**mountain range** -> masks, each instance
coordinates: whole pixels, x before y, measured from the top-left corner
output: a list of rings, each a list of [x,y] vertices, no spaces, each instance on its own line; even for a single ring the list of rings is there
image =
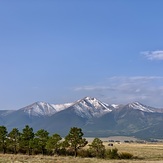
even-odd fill
[[[149,106],[144,105],[138,102],[129,103],[125,105],[107,104],[95,98],[91,97],[86,97],[84,98],[72,103],[61,104],[57,105],[51,104],[44,102],[36,102],[30,105],[17,110],[0,110],[0,125],[6,126],[9,131],[14,128],[23,129],[27,125],[33,127],[34,131],[41,129],[46,129],[50,134],[57,133],[61,135],[61,136],[65,136],[67,134],[71,127],[78,127],[82,128],[85,136],[96,137],[121,136],[133,136],[144,139],[155,138],[159,139],[163,138],[163,131],[162,127],[163,123],[163,109],[154,108]]]

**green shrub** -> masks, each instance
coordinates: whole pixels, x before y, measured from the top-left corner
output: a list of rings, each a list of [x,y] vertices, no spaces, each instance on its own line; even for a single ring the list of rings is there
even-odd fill
[[[133,154],[127,152],[123,152],[119,154],[119,158],[122,159],[132,159],[133,158]]]
[[[104,158],[105,156],[105,146],[104,146],[102,141],[98,138],[94,138],[93,142],[89,145],[89,149],[92,156],[95,157],[100,158]]]
[[[116,148],[112,148],[114,149],[107,149],[105,152],[105,158],[110,159],[118,159],[119,158],[118,149]]]

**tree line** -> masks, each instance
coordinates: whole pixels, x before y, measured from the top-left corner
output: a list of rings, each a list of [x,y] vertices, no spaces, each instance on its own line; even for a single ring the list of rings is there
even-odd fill
[[[94,138],[94,139],[91,144],[88,145],[88,141],[82,136],[84,135],[81,128],[73,127],[71,128],[69,132],[65,138],[63,138],[58,134],[56,133],[50,136],[48,131],[41,129],[34,133],[33,128],[27,125],[22,129],[21,133],[17,128],[13,128],[8,134],[7,128],[4,126],[0,126],[0,152],[5,154],[6,153],[19,154],[17,153],[32,155],[38,154],[49,155],[65,155],[65,156],[69,155],[77,157],[77,156],[84,157],[88,157],[109,158],[120,158],[124,157],[131,158],[133,157],[133,155],[129,153],[124,153],[118,154],[118,150],[116,148],[107,150],[105,148],[102,141],[98,138]],[[90,148],[82,148],[86,146],[87,144]]]

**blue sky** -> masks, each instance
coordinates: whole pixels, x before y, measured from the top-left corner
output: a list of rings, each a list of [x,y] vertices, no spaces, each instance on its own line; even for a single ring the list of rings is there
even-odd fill
[[[0,109],[18,109],[37,101],[43,101],[55,104],[75,101],[86,96],[92,96],[110,104],[113,103],[120,103],[124,104],[137,101],[147,105],[163,108],[163,70],[163,20],[162,18],[163,12],[162,8],[163,4],[163,0],[139,0],[135,1],[127,0],[58,0],[55,1],[49,0],[30,0],[26,1],[16,0],[2,0],[0,3]]]

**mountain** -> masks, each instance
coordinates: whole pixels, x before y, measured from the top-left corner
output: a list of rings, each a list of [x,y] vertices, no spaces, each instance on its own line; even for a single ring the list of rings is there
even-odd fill
[[[116,111],[114,115],[115,115],[115,120],[117,123],[117,125],[115,127],[115,128],[118,132],[118,130],[123,131],[123,133],[127,135],[131,135],[135,136],[136,135],[144,138],[153,136],[155,137],[159,136],[152,135],[148,135],[146,132],[147,128],[149,129],[147,130],[152,130],[152,129],[155,125],[162,124],[163,124],[163,113],[161,109],[156,109],[142,104],[138,102],[134,102],[126,105]],[[142,134],[137,134],[141,132]]]
[[[32,104],[21,109],[19,109],[25,112],[23,113],[26,113],[30,116],[50,116],[56,113],[57,111],[53,106],[47,103],[43,102],[36,102]]]
[[[36,102],[32,104],[17,110],[0,110],[0,125],[3,125],[7,127],[9,131],[13,128],[23,129],[26,124],[30,125],[36,131],[40,129],[45,129],[51,133],[59,133],[62,137],[66,135],[71,127],[78,127],[82,128],[86,136],[93,136],[91,137],[102,136],[104,137],[116,135],[127,136],[136,136],[142,138],[162,138],[163,132],[161,128],[163,124],[163,109],[159,109],[144,105],[138,102],[129,103],[128,105],[107,104],[95,98],[91,97],[86,97],[72,103],[60,104],[51,104],[44,102]]]
[[[36,102],[32,104],[21,109],[22,110],[30,116],[50,116],[62,110],[63,110],[72,105],[72,103],[63,104],[57,105],[51,104],[44,102]]]
[[[130,108],[131,109],[135,109],[145,112],[150,112],[157,113],[155,112],[162,113],[163,113],[163,109],[159,109],[144,105],[138,102],[134,102],[132,103],[131,103],[125,106],[126,107]]]
[[[108,107],[110,106],[94,98],[88,97],[86,97],[74,103],[71,107],[77,115],[78,115],[83,118],[87,118],[89,119],[94,117],[98,117],[96,118],[103,116],[103,115],[112,111],[112,110],[113,109]]]
[[[63,110],[58,112],[58,113],[51,116],[44,124],[43,128],[47,126],[48,130],[53,132],[55,127],[55,131],[63,135],[65,135],[72,126],[80,127],[84,129],[86,125],[87,127],[92,121],[92,120],[100,117],[112,111],[107,104],[103,103],[100,101],[94,98],[88,97],[86,97],[82,99],[75,102],[70,106],[67,108]],[[54,123],[49,123],[52,122]],[[113,108],[112,106],[111,108]]]

